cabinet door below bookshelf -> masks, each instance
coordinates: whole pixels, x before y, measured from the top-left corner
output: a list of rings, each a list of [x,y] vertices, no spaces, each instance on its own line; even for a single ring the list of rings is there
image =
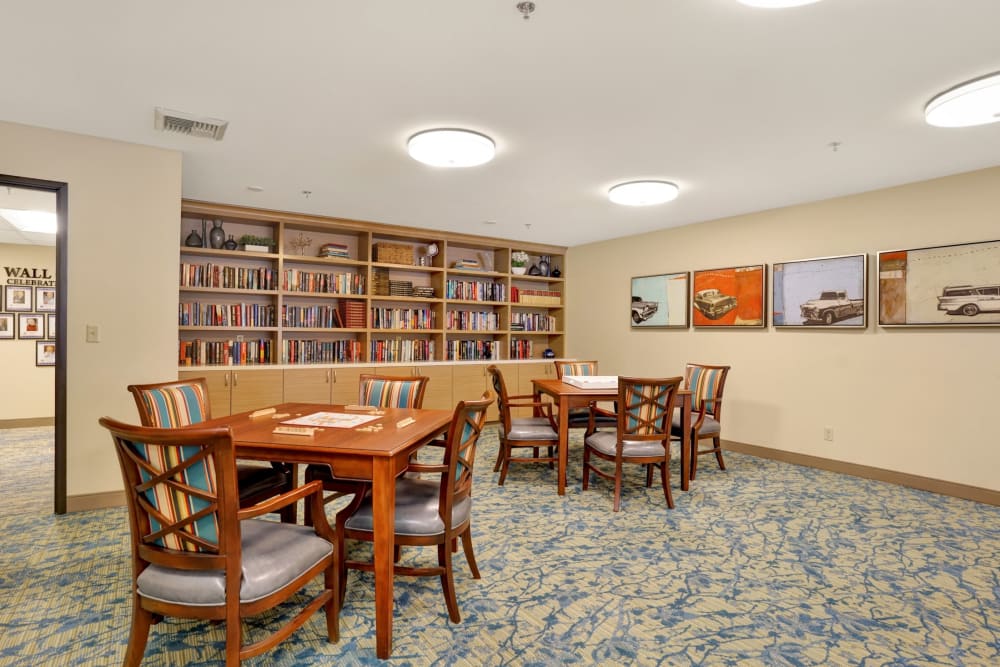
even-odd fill
[[[283,397],[284,402],[330,403],[332,394],[332,380],[333,370],[328,368],[304,368],[302,369],[287,369],[283,371],[284,392]]]
[[[231,415],[235,413],[258,409],[281,403],[283,399],[283,384],[282,371],[274,369],[248,371],[250,370],[231,370],[182,371],[178,373],[179,380],[205,376],[208,387],[212,417]]]
[[[469,401],[480,399],[484,391],[489,390],[491,396],[495,397],[490,377],[487,371],[488,364],[457,364],[452,367],[452,399],[455,404],[463,400]],[[494,421],[498,420],[498,411],[495,399],[487,410],[487,421]],[[506,380],[510,375],[511,366],[507,365],[500,366]]]
[[[517,383],[516,395],[531,395],[533,391],[532,379],[555,379],[555,367],[552,361],[547,362],[523,363],[514,365],[513,368],[516,368]],[[512,414],[516,417],[528,417],[532,416],[530,408],[515,408]]]
[[[359,375],[375,373],[376,369],[372,367],[351,366],[351,367],[332,369],[333,377],[331,403],[339,405],[357,404],[359,397]],[[382,368],[376,372],[383,373]]]

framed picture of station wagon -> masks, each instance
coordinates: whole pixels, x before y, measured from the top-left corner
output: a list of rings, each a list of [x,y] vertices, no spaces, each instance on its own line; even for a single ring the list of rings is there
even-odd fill
[[[690,281],[690,274],[686,272],[637,277],[631,278],[631,327],[636,328],[689,328],[689,307],[688,300]]]
[[[777,328],[865,328],[867,324],[867,254],[820,258],[775,263],[772,267],[772,324]]]
[[[694,327],[747,327],[762,328],[766,325],[765,310],[765,294],[766,266],[762,264],[694,271],[693,275],[692,318]]]
[[[878,324],[885,327],[902,326],[944,326],[959,327],[1000,325],[1000,240],[901,250],[878,252]]]

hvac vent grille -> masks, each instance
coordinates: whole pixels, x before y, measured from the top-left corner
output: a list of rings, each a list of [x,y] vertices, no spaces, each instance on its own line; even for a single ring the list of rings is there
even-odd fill
[[[178,133],[200,138],[210,138],[218,141],[222,140],[228,125],[228,121],[213,118],[199,117],[190,114],[157,107],[155,111],[154,127],[158,130]]]

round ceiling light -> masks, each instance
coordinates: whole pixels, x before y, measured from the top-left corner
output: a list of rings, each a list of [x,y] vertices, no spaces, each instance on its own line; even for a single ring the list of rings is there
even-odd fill
[[[940,127],[966,127],[987,124],[1000,121],[1000,71],[963,83],[936,96],[925,107],[925,119],[928,124]]]
[[[680,191],[676,184],[665,181],[642,180],[622,183],[614,186],[608,191],[608,196],[611,201],[618,204],[630,206],[645,206],[661,204],[676,199]]]
[[[820,0],[737,0],[742,4],[754,7],[763,8],[783,8],[800,6],[814,3]]]
[[[490,137],[476,132],[460,129],[434,129],[420,132],[410,137],[407,144],[409,155],[416,160],[430,166],[456,168],[477,166],[490,161],[495,155],[495,144]]]

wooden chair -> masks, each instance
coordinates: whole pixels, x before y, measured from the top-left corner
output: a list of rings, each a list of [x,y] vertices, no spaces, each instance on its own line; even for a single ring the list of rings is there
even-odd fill
[[[389,407],[421,409],[428,378],[424,376],[388,376],[368,374],[362,374],[359,378],[359,405],[378,407]],[[321,464],[309,464],[305,471],[305,478],[307,482],[315,480],[321,481],[325,490],[331,492],[325,499],[325,504],[340,497],[352,494],[358,496],[370,488],[370,480],[362,480],[339,477],[335,475],[330,466]],[[307,506],[305,514],[305,523],[309,523],[311,519],[311,511]]]
[[[589,376],[598,375],[598,360],[578,361],[554,360],[557,379],[561,380],[564,375],[577,376]],[[570,408],[568,428],[589,428],[591,413],[590,408]],[[597,426],[615,426],[617,422],[613,414],[601,409],[595,416]]]
[[[721,446],[721,414],[723,391],[730,366],[698,364],[689,363],[686,367],[685,376],[685,388],[692,392],[691,400],[692,406],[690,443],[691,448],[689,480],[694,480],[696,475],[698,456],[715,453],[720,470],[726,469]],[[672,428],[673,435],[679,437],[681,433],[681,418],[679,412],[673,415]],[[713,444],[711,448],[699,449],[699,442],[704,439],[711,439]]]
[[[558,460],[559,439],[557,426],[552,413],[552,403],[547,401],[536,401],[533,395],[508,395],[502,373],[496,365],[490,365],[487,369],[491,377],[498,404],[500,444],[493,472],[500,471],[498,485],[503,485],[511,462],[520,463],[547,463],[552,467]],[[530,408],[542,416],[516,418],[512,416],[512,408]],[[513,456],[513,449],[532,448],[532,456]],[[546,456],[539,455],[543,447],[547,452]]]
[[[629,463],[647,466],[646,486],[651,486],[652,465],[660,468],[662,485],[668,509],[674,507],[669,480],[670,444],[670,422],[675,400],[682,378],[678,376],[673,378],[640,379],[623,377],[619,378],[619,392],[616,430],[597,430],[593,421],[589,428],[592,432],[584,439],[584,451],[582,489],[587,491],[591,472],[614,483],[614,512],[620,511],[623,464]],[[593,456],[614,463],[614,472],[606,472],[590,462]],[[596,414],[601,408],[592,405],[591,411]]]
[[[493,402],[487,391],[481,400],[458,402],[446,439],[429,444],[443,448],[443,458],[440,464],[410,463],[410,471],[422,473],[437,473],[434,479],[403,476],[396,479],[395,500],[395,539],[397,550],[394,574],[410,576],[440,576],[449,617],[455,624],[461,621],[455,590],[451,554],[457,539],[461,540],[468,564],[474,578],[480,578],[471,540],[472,485],[477,441],[485,422],[487,408]],[[341,585],[346,586],[346,568],[373,571],[373,563],[346,560],[344,539],[374,541],[372,499],[367,495],[360,504],[353,504],[337,513],[336,524],[342,571]],[[437,546],[437,567],[415,567],[399,565],[398,546]]]
[[[138,411],[141,425],[149,427],[168,428],[186,427],[212,418],[206,379],[201,377],[194,379],[147,384],[134,384],[126,387],[133,395]],[[238,461],[236,468],[241,507],[249,507],[269,498],[293,490],[298,484],[298,471],[294,465],[278,462],[265,463],[244,461]],[[296,523],[298,509],[294,506],[284,507],[280,515],[282,522]]]
[[[255,518],[306,499],[322,514],[322,486],[317,481],[243,510],[239,506],[232,438],[229,427],[168,429],[133,426],[105,417],[98,422],[111,432],[125,485],[131,538],[132,566],[132,623],[124,663],[126,667],[141,665],[151,625],[164,616],[226,621],[225,664],[229,667],[268,651],[304,624],[315,611],[325,607],[328,642],[339,641],[339,575],[335,534],[324,518],[311,528]],[[324,587],[290,620],[257,642],[243,643],[240,619],[255,616],[288,600],[322,574]]]

